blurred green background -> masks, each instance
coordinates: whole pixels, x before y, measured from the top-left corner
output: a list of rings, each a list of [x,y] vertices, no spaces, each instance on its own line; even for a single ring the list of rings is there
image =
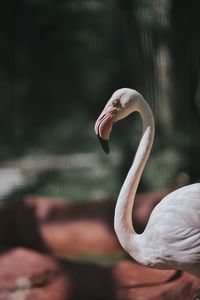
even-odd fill
[[[199,180],[200,176],[200,58],[200,1],[156,0],[152,1],[144,0],[24,0],[13,1],[8,0],[0,3],[0,96],[0,200],[10,201],[12,193],[29,193],[56,198],[65,198],[74,201],[100,200],[116,197],[135,153],[141,132],[141,122],[137,115],[115,125],[111,141],[111,154],[107,157],[101,150],[93,130],[95,120],[105,104],[115,90],[122,87],[134,88],[143,94],[149,103],[154,113],[156,125],[156,137],[152,153],[143,175],[139,190],[144,191],[164,190]]]

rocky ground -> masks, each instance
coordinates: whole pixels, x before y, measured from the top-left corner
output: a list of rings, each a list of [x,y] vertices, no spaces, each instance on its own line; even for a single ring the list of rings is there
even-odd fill
[[[140,266],[122,252],[113,230],[114,201],[82,204],[74,204],[65,201],[51,200],[29,196],[22,200],[16,201],[10,205],[2,205],[0,209],[0,239],[1,245],[0,266],[0,300],[29,300],[34,299],[41,300],[45,299],[52,300],[106,299],[125,300],[161,300],[189,300],[198,299],[197,292],[200,287],[200,281],[191,275],[184,273],[178,273],[173,270],[164,271],[151,269]],[[163,193],[155,193],[153,194],[142,194],[137,197],[134,213],[134,220],[137,230],[141,232],[146,224],[150,212],[163,195]],[[145,200],[145,206],[141,205]]]

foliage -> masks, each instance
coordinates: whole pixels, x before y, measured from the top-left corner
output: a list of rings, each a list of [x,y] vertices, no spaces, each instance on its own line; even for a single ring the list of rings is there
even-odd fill
[[[151,1],[141,0],[110,1],[100,0],[50,0],[18,0],[18,2],[10,1],[1,4],[0,15],[0,130],[1,138],[0,157],[2,164],[9,160],[18,159],[28,155],[65,154],[85,152],[99,154],[97,142],[93,133],[93,127],[95,119],[104,104],[115,89],[124,86],[132,87],[143,93],[150,103],[155,115],[157,134],[152,156],[143,178],[141,189],[156,189],[167,188],[175,185],[180,174],[187,172],[191,181],[198,180],[200,172],[197,162],[199,158],[200,91],[199,78],[200,23],[198,13],[200,4],[196,1],[160,0]],[[136,117],[136,121],[128,120],[121,124],[113,135],[113,148],[123,152],[123,159],[115,166],[121,176],[113,178],[113,190],[119,186],[132,160],[132,153],[136,148],[140,132],[139,121]],[[89,183],[84,181],[87,176],[84,172],[82,179],[74,176],[74,188],[83,181],[84,189]],[[62,178],[71,177],[58,172],[56,181],[63,186]],[[137,133],[131,142],[127,126]],[[114,164],[107,159],[107,168],[113,170]],[[48,194],[52,193],[48,187],[44,187]],[[73,198],[73,192],[65,191]]]

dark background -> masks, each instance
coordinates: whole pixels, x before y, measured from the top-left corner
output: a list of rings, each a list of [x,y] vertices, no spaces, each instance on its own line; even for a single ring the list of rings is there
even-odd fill
[[[5,181],[9,188],[0,195],[3,201],[17,189],[24,193],[32,193],[49,197],[59,197],[76,201],[97,200],[117,196],[120,186],[132,160],[139,140],[141,125],[138,117],[128,119],[115,126],[111,141],[111,154],[109,158],[101,151],[93,129],[95,121],[102,108],[115,90],[122,87],[134,88],[143,94],[152,107],[156,123],[156,137],[154,147],[140,184],[140,191],[152,191],[165,189],[200,180],[199,162],[200,134],[200,65],[200,20],[199,15],[200,1],[158,0],[154,1],[140,0],[100,0],[67,0],[63,1],[53,0],[21,0],[17,1],[2,1],[0,5],[0,142],[1,186]],[[14,171],[17,177],[13,188],[10,178]],[[5,169],[10,172],[4,174]]]

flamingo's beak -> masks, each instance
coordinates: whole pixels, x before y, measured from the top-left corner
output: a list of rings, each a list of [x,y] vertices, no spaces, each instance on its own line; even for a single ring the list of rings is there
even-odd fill
[[[95,124],[95,132],[104,151],[108,154],[109,152],[109,147],[108,143],[113,124],[115,121],[116,108],[112,106],[106,106],[98,118]]]

